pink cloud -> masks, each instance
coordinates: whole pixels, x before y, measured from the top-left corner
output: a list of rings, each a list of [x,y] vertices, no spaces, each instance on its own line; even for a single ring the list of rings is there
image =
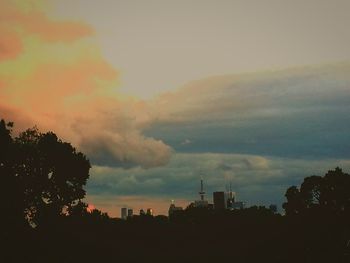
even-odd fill
[[[21,40],[17,34],[18,33],[12,32],[3,27],[0,27],[0,36],[1,34],[0,43],[0,61],[5,60],[13,59],[17,57],[22,51],[22,49],[23,49]]]
[[[25,11],[11,1],[5,0],[0,3],[0,33],[5,31],[10,33],[0,40],[0,47],[3,51],[0,55],[0,63],[6,59],[14,63],[18,69],[18,75],[15,67],[11,67],[9,71],[1,72],[0,91],[0,117],[15,121],[16,129],[37,125],[41,131],[52,130],[65,140],[69,141],[81,150],[85,152],[94,160],[107,159],[117,165],[152,167],[165,164],[169,160],[172,149],[161,141],[146,137],[142,133],[142,129],[149,124],[152,118],[151,113],[147,111],[147,105],[143,102],[134,99],[126,98],[115,92],[115,86],[118,81],[118,72],[100,56],[95,46],[83,41],[79,42],[82,38],[93,34],[93,30],[87,25],[77,22],[52,20],[43,12],[34,8]],[[18,55],[24,52],[32,52],[25,45],[24,37],[38,37],[43,41],[34,41],[36,51],[43,47],[43,54],[28,54],[33,56],[33,63],[18,59]],[[53,54],[44,52],[51,49],[52,42],[62,42],[62,49],[68,51],[69,60],[60,60]],[[93,50],[94,54],[81,55],[80,50]],[[73,46],[71,41],[77,41]],[[41,58],[45,58],[41,64]],[[35,56],[39,56],[37,61]],[[82,49],[78,48],[81,44]]]

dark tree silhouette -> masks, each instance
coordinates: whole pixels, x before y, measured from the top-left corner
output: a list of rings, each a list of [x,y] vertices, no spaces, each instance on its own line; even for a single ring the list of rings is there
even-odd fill
[[[85,196],[85,192],[83,188],[89,176],[90,163],[87,158],[68,143],[62,141],[52,132],[44,133],[40,133],[36,127],[29,129],[19,134],[19,136],[13,139],[11,135],[12,123],[7,123],[3,120],[0,121],[0,160],[2,187],[10,190],[1,192],[4,201],[21,210],[24,218],[34,225],[39,225],[45,222],[49,222],[59,217],[64,215]],[[10,192],[15,189],[20,194],[14,199]]]
[[[341,215],[350,213],[350,175],[343,172],[341,168],[337,167],[335,170],[331,170],[326,173],[324,177],[318,176],[314,176],[306,177],[301,185],[300,190],[295,186],[288,188],[285,195],[288,201],[282,205],[285,210],[287,215],[299,214],[304,212],[308,212],[311,210],[321,210],[326,212]]]
[[[18,226],[18,224],[24,223],[24,192],[21,184],[19,179],[16,175],[15,170],[13,169],[16,158],[14,148],[14,142],[11,136],[13,124],[12,122],[7,123],[3,120],[0,120],[0,200],[2,200],[2,209],[0,209],[0,219],[4,225],[11,226]]]

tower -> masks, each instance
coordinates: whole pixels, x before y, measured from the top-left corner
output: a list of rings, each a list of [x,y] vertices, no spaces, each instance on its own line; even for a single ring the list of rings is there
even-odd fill
[[[235,200],[236,202],[235,198],[235,194],[232,190],[232,184],[230,181],[229,189],[227,195],[227,207],[228,209],[232,209],[234,208]]]
[[[201,187],[199,193],[201,201],[204,201],[205,191],[204,193],[203,184],[203,179],[201,179]]]
[[[200,191],[198,192],[200,197],[200,200],[196,200],[194,203],[194,206],[197,207],[208,207],[208,201],[204,200],[205,194],[205,193],[203,185],[203,179],[201,179]]]

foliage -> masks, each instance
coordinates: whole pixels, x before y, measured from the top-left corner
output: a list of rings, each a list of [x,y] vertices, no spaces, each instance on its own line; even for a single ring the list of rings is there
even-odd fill
[[[287,199],[287,202],[283,204],[285,210],[287,215],[303,214],[318,210],[327,213],[331,213],[339,215],[350,213],[350,175],[343,172],[341,168],[337,167],[335,170],[331,170],[326,173],[324,177],[319,176],[315,176],[306,177],[300,187],[300,190],[295,186],[288,188],[285,195]]]
[[[33,225],[40,225],[42,222],[52,220],[64,215],[85,196],[85,191],[82,187],[86,184],[89,174],[90,164],[86,156],[76,150],[70,143],[64,142],[57,137],[53,132],[40,133],[36,127],[27,130],[21,133],[15,138],[12,137],[12,130],[13,124],[0,120],[0,160],[1,194],[2,199],[7,204],[11,204],[12,210],[8,207],[6,208],[7,217],[18,216],[19,212],[22,214],[21,219],[25,219]]]

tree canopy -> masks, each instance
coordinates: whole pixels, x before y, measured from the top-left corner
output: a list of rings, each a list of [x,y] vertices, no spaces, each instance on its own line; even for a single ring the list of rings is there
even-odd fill
[[[287,199],[287,202],[283,204],[285,210],[287,215],[293,215],[316,210],[327,212],[340,215],[350,213],[350,175],[342,171],[343,170],[338,167],[333,170],[329,170],[323,177],[314,175],[309,177],[304,178],[304,180],[299,189],[295,186],[288,188],[285,195]]]
[[[16,137],[12,137],[12,131],[13,123],[7,123],[1,119],[0,124],[0,161],[1,197],[7,205],[6,209],[4,210],[5,216],[9,219],[13,217],[17,218],[20,213],[21,218],[35,225],[42,223],[49,218],[63,216],[83,199],[85,195],[85,191],[83,188],[86,183],[89,176],[90,163],[86,156],[74,148],[70,143],[64,142],[57,137],[53,132],[42,133],[35,127],[22,132]]]

